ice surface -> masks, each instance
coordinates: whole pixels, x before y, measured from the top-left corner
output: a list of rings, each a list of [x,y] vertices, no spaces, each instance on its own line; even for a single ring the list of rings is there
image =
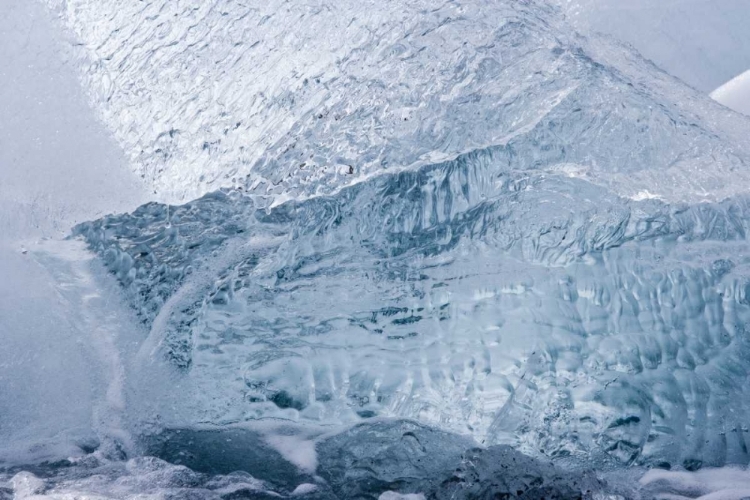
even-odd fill
[[[101,191],[113,204],[76,204],[97,187],[83,182],[70,194],[72,210],[45,219],[53,228],[87,215],[68,241],[38,242],[10,216],[8,246],[25,242],[6,262],[20,269],[2,290],[21,316],[3,323],[12,332],[0,360],[18,361],[15,352],[43,354],[9,370],[0,394],[11,418],[2,420],[4,464],[34,462],[38,465],[0,471],[0,496],[216,498],[376,498],[409,494],[427,498],[544,497],[618,498],[603,479],[580,468],[667,467],[680,470],[747,463],[750,292],[747,241],[750,219],[750,119],[725,108],[609,38],[577,36],[555,9],[540,1],[364,3],[271,3],[253,8],[236,1],[127,3],[49,0],[79,45],[75,53],[91,103],[156,199],[191,200],[178,205],[151,202],[127,213],[99,217],[102,207],[117,208],[113,184]],[[61,456],[43,449],[61,444],[70,459],[38,466],[44,458]],[[17,383],[27,374],[42,374],[31,393]],[[39,292],[40,304],[60,304],[47,312],[25,306]],[[7,213],[35,215],[20,202]],[[64,410],[52,425],[49,416],[58,401]],[[38,277],[39,286],[25,287],[25,276]],[[29,349],[32,339],[48,349]],[[34,327],[27,338],[19,325]]]
[[[583,180],[549,173],[506,171],[497,164],[503,154],[484,151],[417,171],[385,176],[345,190],[337,196],[253,211],[253,200],[239,193],[216,193],[182,207],[171,207],[169,229],[164,206],[151,205],[128,215],[110,217],[78,228],[119,277],[160,345],[154,349],[185,373],[178,396],[165,387],[168,406],[181,408],[166,421],[226,423],[268,417],[324,423],[347,422],[378,415],[411,417],[475,436],[486,443],[509,442],[550,455],[605,451],[620,460],[714,465],[745,460],[746,383],[747,259],[744,248],[749,200],[742,196],[716,204],[669,205],[657,200],[633,201],[618,197]],[[213,235],[196,244],[191,235],[210,229]],[[233,241],[217,252],[216,241]],[[161,288],[165,296],[149,295]]]
[[[376,421],[358,425],[347,431],[322,441],[318,447],[321,474],[339,498],[384,499],[405,497],[391,494],[414,495],[406,500],[415,500],[419,497],[435,500],[450,499],[518,498],[527,500],[549,498],[594,498],[595,494],[615,491],[588,472],[566,473],[549,464],[525,456],[507,446],[480,448],[469,440],[407,421]]]
[[[188,498],[225,500],[244,499],[299,498],[311,500],[377,499],[408,500],[452,498],[456,500],[486,498],[619,500],[622,493],[638,493],[621,481],[609,482],[588,471],[567,472],[550,463],[527,457],[506,446],[480,448],[469,439],[409,421],[374,420],[345,430],[317,436],[315,444],[320,459],[316,474],[301,472],[266,448],[260,433],[243,427],[203,429],[174,429],[156,438],[158,458],[144,457],[127,460],[108,460],[95,453],[78,460],[36,467],[33,471],[0,473],[0,499],[5,491],[13,492],[15,499],[126,499],[153,498],[177,499]]]
[[[387,170],[429,164],[492,145],[512,144],[530,165],[564,159],[629,196],[648,191],[664,197],[726,196],[729,176],[740,182],[746,174],[731,153],[733,143],[716,151],[716,143],[701,142],[719,127],[734,129],[733,124],[693,104],[698,95],[672,83],[660,89],[654,70],[627,50],[600,39],[580,39],[545,2],[442,2],[431,0],[403,3],[324,2],[314,6],[276,1],[254,6],[232,0],[199,3],[162,1],[121,5],[115,1],[49,0],[80,41],[84,83],[90,89],[93,102],[138,171],[167,200],[191,199],[219,187],[239,186],[278,200],[333,192],[358,179]],[[603,142],[624,140],[616,155],[598,150],[597,132],[583,133],[588,128],[598,131]],[[747,134],[738,133],[732,139],[747,145]],[[632,75],[630,65],[644,75]]]
[[[724,108],[652,66],[630,50],[607,40],[577,38],[542,3],[512,2],[488,5],[469,2],[441,7],[426,19],[446,19],[442,9],[462,8],[462,16],[481,28],[473,36],[492,36],[493,44],[458,48],[483,55],[460,85],[450,72],[443,87],[427,75],[442,64],[429,49],[414,54],[414,72],[384,81],[390,101],[372,101],[376,114],[401,108],[404,89],[429,83],[420,94],[426,103],[433,93],[465,104],[418,108],[418,130],[440,123],[438,135],[398,129],[398,143],[378,134],[389,129],[356,113],[327,126],[313,115],[304,115],[276,145],[266,149],[252,174],[276,176],[275,187],[216,191],[183,206],[148,204],[129,214],[108,217],[76,228],[124,286],[150,336],[139,352],[143,363],[164,359],[182,373],[178,392],[167,386],[151,409],[166,425],[223,424],[271,418],[328,425],[348,424],[377,416],[412,418],[473,437],[483,444],[511,444],[536,455],[693,468],[746,461],[748,321],[748,196],[750,120]],[[298,151],[315,149],[317,165],[335,166],[339,151],[352,158],[354,184],[344,175],[306,177],[297,160]],[[418,32],[446,36],[446,48],[460,39],[461,22],[433,22],[442,28]],[[328,86],[358,102],[361,88],[342,76]],[[402,169],[380,170],[383,154],[403,159]],[[408,39],[416,28],[408,22],[396,31]],[[378,74],[386,74],[394,60],[385,59]],[[370,45],[355,57],[372,57]]]

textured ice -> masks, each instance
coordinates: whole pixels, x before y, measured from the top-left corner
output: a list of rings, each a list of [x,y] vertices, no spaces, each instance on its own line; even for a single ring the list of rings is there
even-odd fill
[[[127,287],[144,320],[153,327],[149,346],[185,371],[174,420],[224,423],[267,417],[328,423],[348,422],[377,415],[412,417],[474,436],[487,443],[509,442],[550,456],[604,451],[623,461],[670,462],[694,466],[744,460],[747,404],[747,258],[744,239],[748,229],[748,198],[738,197],[719,203],[684,205],[622,199],[579,178],[503,168],[504,152],[478,151],[454,161],[375,179],[342,191],[339,195],[253,211],[253,201],[240,193],[216,193],[170,211],[169,228],[165,206],[149,205],[131,215],[113,216],[78,228]],[[236,226],[234,214],[243,214],[244,226]],[[190,235],[210,233],[197,244]],[[216,249],[223,237],[232,243]]]
[[[750,498],[750,473],[744,468],[732,467],[717,469],[705,469],[693,472],[679,471],[652,470],[645,474],[640,481],[644,496],[651,496],[655,498],[677,500],[698,498],[705,500],[739,500]]]
[[[624,465],[685,469],[747,463],[750,291],[747,233],[750,228],[750,119],[727,109],[608,38],[577,36],[556,9],[541,1],[364,3],[275,1],[250,8],[239,1],[126,3],[53,0],[52,4],[78,41],[84,83],[101,118],[159,199],[191,201],[168,205],[156,202],[75,226],[72,237],[83,239],[116,278],[141,325],[119,335],[128,317],[113,304],[111,317],[98,285],[105,282],[81,253],[59,256],[78,242],[58,242],[57,253],[32,249],[29,256],[45,264],[58,279],[57,290],[75,312],[70,319],[102,358],[106,392],[92,396],[98,438],[65,463],[0,472],[0,495],[27,495],[195,498],[384,498],[408,495],[427,498],[556,497],[604,498],[602,478],[557,467],[619,468]],[[257,428],[278,425],[270,435]]]
[[[375,499],[382,500],[404,498],[389,492],[413,496],[407,500],[427,499],[434,500],[450,499],[454,500],[512,498],[529,500],[556,499],[591,499],[613,489],[589,472],[566,473],[549,464],[527,457],[507,446],[480,448],[469,440],[407,421],[384,421],[361,424],[345,432],[322,441],[318,447],[321,475],[331,486],[332,491],[340,498]]]
[[[330,118],[308,111],[258,160],[251,175],[274,176],[273,187],[216,191],[182,206],[145,205],[131,214],[111,216],[75,228],[120,279],[151,335],[140,351],[144,363],[161,356],[182,372],[179,392],[166,387],[155,410],[168,425],[223,424],[270,418],[327,425],[351,423],[375,417],[408,417],[473,437],[483,444],[511,444],[531,454],[644,464],[678,464],[687,468],[747,461],[748,357],[748,195],[750,122],[668,76],[627,49],[605,40],[587,41],[565,31],[552,10],[537,2],[484,3],[446,4],[418,19],[429,24],[416,31],[411,21],[387,32],[412,48],[426,37],[443,36],[407,59],[411,72],[389,74],[400,65],[391,51],[377,66],[385,94],[368,91],[370,121],[360,110]],[[326,86],[350,107],[364,99],[360,83],[340,75]],[[404,106],[405,92],[421,88],[414,113],[397,129],[382,121]],[[323,173],[345,155],[354,173]],[[464,49],[473,55],[464,79],[455,78]],[[354,59],[382,54],[366,41]],[[403,169],[381,169],[387,158],[398,158]],[[304,24],[299,39],[321,32]],[[444,79],[438,75],[447,57],[453,61]],[[464,19],[477,29],[462,39]],[[337,113],[334,100],[316,107]],[[373,71],[375,64],[345,67]],[[491,37],[483,46],[472,37]],[[433,52],[451,49],[435,60]]]
[[[219,187],[237,186],[270,197],[270,201],[331,193],[356,180],[383,171],[429,164],[482,148],[507,144],[527,166],[573,163],[577,171],[630,197],[647,191],[668,198],[698,196],[724,197],[748,175],[741,167],[746,158],[734,156],[735,143],[748,145],[747,123],[736,126],[689,89],[675,84],[629,50],[599,38],[579,38],[552,7],[541,1],[499,2],[421,0],[413,2],[322,2],[314,5],[277,1],[252,6],[235,0],[203,2],[91,2],[87,0],[50,0],[80,42],[84,82],[104,120],[131,159],[135,169],[166,199],[190,199]],[[607,147],[621,140],[616,151]]]

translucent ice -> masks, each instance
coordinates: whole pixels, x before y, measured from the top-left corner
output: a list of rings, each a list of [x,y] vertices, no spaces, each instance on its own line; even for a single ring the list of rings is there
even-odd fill
[[[599,38],[582,39],[544,1],[500,2],[419,0],[414,2],[330,1],[312,5],[274,1],[255,6],[234,0],[203,2],[130,2],[75,0],[49,0],[79,41],[83,80],[96,108],[139,172],[164,199],[190,199],[220,187],[237,186],[279,200],[333,192],[360,179],[387,170],[416,167],[495,145],[510,145],[526,166],[571,163],[573,171],[613,186],[626,196],[651,193],[655,196],[726,196],[731,177],[736,187],[747,174],[733,155],[734,142],[748,144],[747,124],[736,127],[731,119],[720,118],[695,92],[672,81],[625,48]],[[720,148],[715,128],[733,131]]]
[[[118,138],[133,149],[157,184],[199,193],[222,182],[229,161],[237,188],[214,191],[179,207],[153,203],[76,227],[123,285],[143,324],[151,330],[136,362],[142,367],[163,359],[175,371],[176,383],[153,388],[148,400],[134,403],[138,415],[172,428],[270,419],[332,426],[376,417],[407,417],[473,437],[482,444],[511,444],[531,454],[690,468],[747,461],[750,121],[685,86],[628,49],[603,39],[580,39],[542,2],[452,3],[382,11],[382,17],[356,18],[345,37],[321,40],[319,24],[348,19],[347,6],[283,19],[300,30],[250,47],[223,44],[224,56],[186,62],[185,40],[198,35],[180,17],[158,32],[171,41],[150,54],[120,61],[105,113],[136,120],[118,106],[153,117],[154,129],[135,132],[131,122],[113,121]],[[136,74],[149,74],[144,61],[203,68],[223,80],[227,63],[267,70],[269,77],[226,91],[233,101],[173,100],[176,82],[163,82],[148,101],[121,101],[118,87]],[[330,75],[304,57],[278,63],[274,40],[286,49],[318,41],[323,53],[344,54],[318,59]],[[113,31],[100,45],[117,61],[122,37],[143,37],[143,47],[159,38],[147,18],[134,32]],[[190,15],[219,15],[266,30],[262,11],[244,12],[232,2]],[[261,146],[245,119],[277,118],[271,140]],[[93,14],[85,5],[65,12],[70,19]],[[185,125],[157,134],[162,118]],[[94,66],[89,76],[96,85],[103,74]],[[257,145],[239,162],[239,149]]]
[[[0,496],[201,498],[474,498],[496,494],[524,498],[551,496],[594,498],[607,484],[594,474],[563,471],[560,465],[619,469],[622,465],[688,469],[748,462],[750,392],[750,194],[750,118],[728,110],[610,38],[578,36],[557,9],[542,1],[287,2],[183,1],[48,0],[78,42],[76,56],[92,104],[156,199],[171,200],[76,225],[71,238],[83,239],[101,263],[74,241],[29,245],[9,263],[31,258],[50,274],[47,292],[65,303],[48,316],[64,334],[55,346],[83,343],[87,348],[66,350],[76,367],[49,386],[50,405],[85,393],[72,417],[37,434],[46,446],[79,423],[69,459],[25,470],[0,471]],[[717,488],[693,488],[697,476],[652,472],[643,485],[664,484],[680,494],[714,494]],[[32,435],[23,407],[8,396],[1,401],[16,427]],[[25,338],[15,333],[8,360]],[[136,314],[119,308],[120,291]],[[98,270],[103,263],[120,286]]]

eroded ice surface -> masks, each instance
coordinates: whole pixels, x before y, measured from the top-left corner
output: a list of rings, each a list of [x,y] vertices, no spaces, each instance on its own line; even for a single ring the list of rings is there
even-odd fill
[[[78,241],[29,252],[57,276],[60,295],[71,302],[72,320],[111,361],[106,397],[93,396],[99,422],[95,453],[38,469],[0,473],[0,496],[86,496],[226,498],[296,496],[343,499],[362,490],[364,498],[481,496],[528,481],[576,496],[583,481],[598,488],[600,478],[583,473],[571,477],[543,461],[608,468],[639,465],[689,469],[747,462],[750,285],[746,236],[750,219],[750,121],[685,85],[611,39],[577,36],[555,9],[540,1],[372,3],[325,2],[315,6],[277,2],[254,7],[236,1],[119,3],[61,0],[48,2],[72,31],[92,104],[157,198],[189,202],[170,205],[156,203],[75,226],[72,237],[83,239],[119,281],[140,325],[118,334],[128,315],[119,309],[110,323],[95,264],[79,251],[65,255]],[[716,489],[680,490],[683,476],[650,476],[685,496],[715,493]],[[520,478],[492,468],[509,460],[522,462],[531,474]],[[254,426],[271,423],[283,430],[259,437]],[[539,498],[547,489],[530,493],[508,490],[510,497]]]
[[[690,89],[677,85],[627,49],[599,38],[579,38],[558,12],[543,1],[493,2],[325,2],[314,5],[277,1],[254,5],[232,0],[204,2],[91,2],[87,0],[48,0],[79,41],[83,81],[103,119],[141,174],[164,199],[190,199],[220,187],[239,186],[278,200],[331,193],[359,179],[384,171],[430,164],[493,145],[510,144],[530,167],[540,163],[580,163],[592,180],[602,180],[626,197],[648,192],[665,197],[724,196],[747,177],[740,160],[732,157],[736,142],[747,145],[746,127],[716,113]],[[720,127],[729,143],[705,142]],[[622,141],[617,149],[607,149],[615,141]]]
[[[382,12],[388,35],[365,36],[362,47],[336,63],[336,79],[317,82],[307,67],[284,115],[291,121],[254,161],[251,176],[235,190],[214,192],[180,207],[149,203],[128,215],[111,216],[76,228],[122,282],[150,335],[139,354],[144,363],[161,356],[183,373],[178,392],[169,387],[143,414],[157,413],[166,425],[225,424],[271,417],[333,426],[378,417],[407,417],[473,437],[483,444],[509,443],[535,454],[695,467],[747,461],[748,254],[746,248],[750,122],[680,83],[623,47],[606,40],[577,38],[546,5],[537,2],[467,3],[438,5],[414,21],[396,23],[404,9]],[[200,156],[165,158],[163,181],[182,186],[195,175],[198,157],[205,172],[222,164]],[[198,115],[179,114],[193,125],[191,135],[167,134],[183,152],[202,142],[204,119],[224,109],[218,100]],[[254,82],[245,93],[231,92],[237,112],[257,120],[278,109],[271,105],[255,116],[242,103],[261,95]],[[302,31],[289,41],[319,36],[314,24],[292,17]],[[242,169],[224,138],[219,149],[203,148]],[[204,14],[235,16],[228,2]],[[280,70],[266,50],[266,59],[246,59]],[[242,25],[262,13],[252,11],[232,25]],[[310,17],[323,23],[327,9]],[[115,90],[107,106],[118,106]]]

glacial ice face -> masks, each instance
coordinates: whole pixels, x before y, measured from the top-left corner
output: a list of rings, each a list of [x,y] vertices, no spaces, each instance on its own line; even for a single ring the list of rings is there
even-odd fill
[[[544,3],[450,3],[412,19],[400,24],[389,18],[342,61],[335,79],[315,82],[315,71],[304,72],[289,109],[265,103],[255,116],[242,107],[261,93],[228,92],[242,116],[290,118],[287,127],[275,121],[271,142],[243,167],[230,143],[195,156],[190,152],[223,111],[220,103],[174,117],[194,125],[189,135],[161,135],[187,157],[164,156],[164,172],[153,174],[155,182],[205,191],[229,161],[243,179],[233,190],[218,190],[179,207],[150,203],[129,214],[109,216],[75,228],[117,276],[150,333],[140,352],[141,364],[163,359],[174,367],[178,381],[136,413],[176,428],[197,423],[225,424],[268,418],[332,425],[383,417],[407,417],[471,436],[483,444],[512,444],[529,453],[689,467],[746,461],[749,289],[747,244],[750,121],[717,105],[614,42],[573,36]],[[131,134],[129,126],[115,131],[120,140],[152,141],[149,130]],[[304,23],[293,44],[332,29]],[[291,84],[277,75],[253,82],[287,92]],[[324,86],[319,102],[303,89]],[[104,109],[115,110],[119,96],[113,91]],[[144,169],[154,169],[153,155],[144,153]],[[165,51],[179,50],[180,43],[165,43]]]
[[[624,461],[719,464],[744,459],[747,405],[747,258],[744,240],[748,227],[748,199],[741,197],[721,203],[671,206],[655,200],[627,201],[579,179],[529,172],[509,172],[492,153],[484,151],[417,171],[381,177],[342,191],[338,196],[282,205],[272,210],[252,210],[252,200],[237,193],[217,193],[170,211],[170,228],[166,228],[166,207],[152,204],[126,216],[113,216],[78,228],[128,288],[145,321],[152,323],[152,343],[185,375],[179,393],[164,396],[181,409],[166,421],[227,423],[269,417],[330,424],[351,422],[376,416],[410,417],[473,436],[485,443],[515,443],[528,451],[559,455],[605,451]],[[226,214],[242,214],[242,226]]]

